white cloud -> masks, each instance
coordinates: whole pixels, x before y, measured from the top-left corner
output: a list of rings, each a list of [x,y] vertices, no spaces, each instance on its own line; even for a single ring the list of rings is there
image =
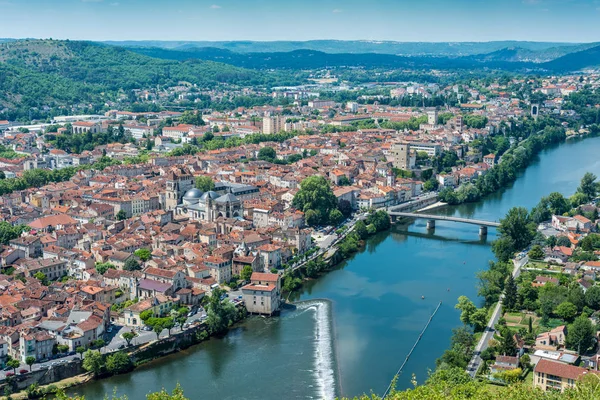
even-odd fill
[[[331,11],[334,13],[341,13],[344,11],[340,9],[335,9]]]
[[[214,4],[209,7],[212,9],[221,9],[222,7],[220,5]]]

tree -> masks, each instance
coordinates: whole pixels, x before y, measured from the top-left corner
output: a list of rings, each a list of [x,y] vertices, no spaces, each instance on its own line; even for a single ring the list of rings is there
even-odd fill
[[[158,322],[153,325],[153,331],[156,333],[157,337],[157,341],[159,338],[159,336],[161,332],[162,332],[164,328],[162,322]]]
[[[211,333],[221,333],[225,331],[233,321],[235,317],[236,310],[232,303],[228,301],[222,301],[221,297],[224,293],[223,289],[218,289],[213,290],[211,295],[208,299],[207,311],[207,317],[206,321],[208,329]]]
[[[140,319],[145,323],[147,323],[148,320],[154,316],[154,314],[152,310],[145,310],[140,313]]]
[[[47,278],[45,274],[41,272],[38,272],[34,274],[35,275],[33,276],[45,285],[47,284]]]
[[[329,218],[328,220],[331,225],[335,226],[339,224],[343,221],[344,217],[340,210],[336,209],[332,209],[329,214]]]
[[[521,378],[522,373],[522,369],[520,368],[515,368],[515,369],[504,371],[499,372],[495,374],[494,373],[494,377],[499,379],[505,382],[505,383],[512,384],[519,382]]]
[[[478,308],[471,316],[471,324],[475,330],[476,331],[481,331],[486,327],[487,323],[487,310],[484,308]]]
[[[102,275],[104,275],[108,269],[116,269],[116,267],[111,263],[106,262],[104,263],[96,263],[95,267],[97,272]]]
[[[95,350],[86,350],[83,360],[83,368],[87,371],[93,373],[97,377],[101,372],[104,366],[104,360],[102,356],[99,351]]]
[[[16,374],[16,370],[20,365],[20,361],[17,359],[12,358],[6,362],[6,365],[11,368],[13,368],[13,373]]]
[[[534,233],[529,225],[530,222],[528,213],[526,209],[522,207],[513,207],[508,212],[505,218],[501,219],[498,229],[502,236],[511,240],[514,251],[525,248],[530,243],[534,236]]]
[[[197,176],[195,180],[195,187],[200,190],[204,192],[214,190],[215,186],[214,182],[210,176]]]
[[[86,351],[86,348],[83,346],[79,346],[75,349],[77,354],[78,353],[79,353],[81,358],[83,358],[83,353],[87,352]]]
[[[197,110],[187,110],[183,112],[183,113],[179,118],[179,123],[182,124],[188,124],[192,125],[201,126],[205,125],[205,121],[203,120],[201,112]]]
[[[115,353],[108,356],[106,360],[106,368],[109,373],[114,375],[128,372],[132,370],[134,366],[130,358],[125,352],[120,351]]]
[[[128,347],[129,346],[130,346],[132,341],[137,335],[135,332],[131,331],[130,332],[126,332],[122,334],[123,339],[126,341]]]
[[[571,247],[571,243],[568,237],[566,236],[558,236],[556,240],[556,245],[559,246],[567,247]]]
[[[581,193],[586,196],[587,200],[590,200],[595,198],[597,194],[598,190],[598,184],[594,181],[598,178],[592,173],[588,172],[584,174],[584,175],[577,190],[578,193]]]
[[[585,297],[586,305],[592,309],[595,310],[599,310],[600,308],[600,286],[596,285],[588,289],[585,293]]]
[[[126,261],[123,268],[125,269],[123,270],[132,271],[139,270],[142,268],[141,267],[139,263],[135,258],[131,257],[126,260]]]
[[[305,217],[308,224],[313,226],[327,223],[331,211],[337,208],[337,200],[331,188],[328,180],[321,176],[315,175],[307,178],[302,181],[300,185],[300,189],[293,198],[292,204],[295,208],[305,212]]]
[[[547,196],[549,210],[551,214],[556,215],[561,215],[567,212],[572,208],[569,202],[560,192],[554,192]]]
[[[253,272],[253,270],[251,266],[249,265],[245,265],[242,270],[240,275],[242,280],[248,282],[250,279]]]
[[[568,322],[572,322],[576,315],[577,315],[578,311],[577,307],[573,304],[569,302],[564,302],[559,304],[554,311],[556,315]]]
[[[517,352],[516,341],[515,343],[514,337],[511,331],[506,327],[501,328],[501,338],[499,342],[498,349],[499,353],[508,356],[515,356]]]
[[[123,210],[119,210],[116,215],[117,220],[120,221],[127,219],[127,216],[125,211]]]
[[[258,159],[261,160],[265,161],[272,162],[275,160],[276,156],[276,151],[271,147],[267,146],[260,148],[258,155]]]
[[[27,358],[26,356],[25,363],[29,366],[30,370],[31,371],[32,371],[32,367],[35,362],[36,362],[36,358],[33,356],[28,356]]]
[[[362,220],[358,220],[360,221],[357,221],[354,227],[354,232],[357,233],[360,239],[364,239],[367,238],[368,234],[366,225],[364,221]]]
[[[472,325],[472,318],[473,314],[477,311],[477,308],[473,302],[466,296],[461,296],[458,298],[458,302],[455,306],[455,308],[461,310],[461,314],[460,319],[465,325]]]
[[[574,320],[573,324],[569,325],[567,329],[566,342],[566,346],[571,349],[576,351],[580,354],[584,353],[595,344],[595,330],[592,323],[585,314],[583,314]]]
[[[163,329],[167,329],[169,337],[171,333],[171,328],[172,330],[175,324],[174,320],[171,318],[165,318],[161,324]]]
[[[150,250],[145,248],[143,248],[136,250],[134,253],[140,260],[144,262],[150,260],[151,256],[152,256]]]
[[[543,259],[545,255],[543,250],[541,246],[539,245],[534,245],[528,253],[529,258],[533,260],[541,260]]]
[[[518,300],[517,285],[511,273],[506,280],[504,291],[505,289],[505,296],[504,294],[503,304],[506,309],[510,311],[515,309]]]
[[[507,238],[500,238],[492,242],[492,248],[493,252],[497,259],[501,262],[506,262],[510,260],[513,256],[515,252],[513,245],[511,240]]]

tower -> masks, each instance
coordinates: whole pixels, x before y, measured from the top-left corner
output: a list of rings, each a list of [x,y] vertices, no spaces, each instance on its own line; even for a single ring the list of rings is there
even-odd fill
[[[531,116],[532,116],[534,120],[536,120],[538,119],[539,111],[539,104],[532,104],[531,107]]]
[[[427,110],[428,121],[428,125],[435,126],[433,125],[437,125],[437,120],[438,115],[437,110],[429,110],[428,112]]]
[[[396,143],[392,145],[392,153],[394,157],[393,166],[400,169],[406,170],[410,169],[410,144],[406,142],[399,142],[401,143]]]

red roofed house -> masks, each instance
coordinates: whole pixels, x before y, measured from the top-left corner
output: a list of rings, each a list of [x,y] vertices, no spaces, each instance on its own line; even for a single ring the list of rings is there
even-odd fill
[[[553,390],[563,391],[568,388],[573,388],[577,380],[584,375],[588,373],[597,373],[584,368],[545,359],[541,359],[535,367],[534,370],[534,387],[540,388],[544,391]]]

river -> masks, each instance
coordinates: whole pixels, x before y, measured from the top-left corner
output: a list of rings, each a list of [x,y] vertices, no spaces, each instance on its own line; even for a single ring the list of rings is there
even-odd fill
[[[428,232],[422,220],[405,225],[397,225],[389,232],[379,234],[367,241],[366,249],[324,276],[308,283],[296,296],[296,309],[285,309],[277,319],[251,318],[236,327],[224,339],[213,339],[186,351],[146,365],[129,374],[87,384],[71,391],[86,396],[86,400],[100,400],[107,393],[127,394],[130,400],[142,400],[148,392],[172,388],[179,382],[188,397],[212,399],[308,399],[353,396],[372,391],[382,395],[438,303],[442,300],[442,305],[408,362],[398,381],[398,388],[408,388],[413,373],[419,383],[426,379],[428,370],[435,368],[435,361],[448,346],[452,329],[460,325],[459,314],[453,307],[459,295],[476,298],[476,272],[485,269],[493,255],[488,244],[497,237],[491,228],[486,239],[479,239],[478,226],[438,221],[434,232]],[[569,196],[575,191],[583,174],[589,170],[600,176],[600,138],[569,141],[544,151],[511,186],[477,203],[444,208],[437,213],[497,221],[513,206],[533,207],[542,197],[555,190]]]

